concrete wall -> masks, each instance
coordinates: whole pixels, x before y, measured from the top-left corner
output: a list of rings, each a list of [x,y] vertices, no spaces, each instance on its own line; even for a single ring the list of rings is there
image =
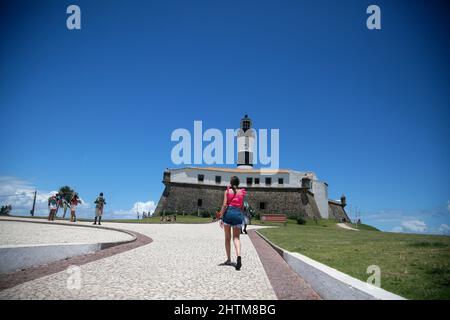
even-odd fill
[[[335,269],[300,254],[287,251],[274,244],[258,232],[257,233],[266,241],[280,254],[290,267],[310,285],[323,299],[334,300],[404,300],[404,298],[383,289],[364,282],[358,279],[352,277]]]
[[[83,228],[104,229],[124,233],[130,235],[131,239],[117,241],[115,240],[109,242],[87,243],[67,243],[45,244],[39,244],[31,245],[27,244],[13,245],[4,245],[0,246],[0,273],[8,273],[34,266],[41,265],[79,255],[82,255],[109,248],[118,245],[135,241],[137,237],[131,231],[103,226],[96,226],[81,224],[69,224],[64,222],[54,221],[53,222],[34,220],[24,220],[20,218],[9,218],[4,221],[12,221],[30,224],[37,224],[69,226],[73,228]]]
[[[95,243],[93,244],[50,244],[46,245],[6,246],[0,247],[0,273],[7,273],[34,266],[41,265],[79,255],[95,252],[101,249],[101,243]]]
[[[284,251],[283,257],[290,267],[298,274],[305,279],[322,298],[330,300],[403,300],[404,298],[355,278],[349,276],[337,270],[327,266],[298,253]]]

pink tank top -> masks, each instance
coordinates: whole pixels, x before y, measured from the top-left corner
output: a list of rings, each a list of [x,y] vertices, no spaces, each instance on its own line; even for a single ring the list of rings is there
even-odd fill
[[[246,190],[243,188],[239,189],[235,195],[234,192],[232,188],[231,187],[227,187],[227,204],[234,207],[241,208],[243,207],[244,197],[246,194]]]

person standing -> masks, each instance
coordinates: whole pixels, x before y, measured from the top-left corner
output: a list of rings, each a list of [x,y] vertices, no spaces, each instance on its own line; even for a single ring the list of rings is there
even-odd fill
[[[58,192],[57,192],[55,196],[56,198],[57,204],[54,216],[55,217],[57,216],[59,209],[59,208],[62,204],[62,194]]]
[[[244,201],[244,204],[243,209],[244,207],[243,213],[244,217],[243,222],[244,226],[242,232],[244,234],[248,234],[247,230],[247,226],[251,223],[251,209],[247,201]]]
[[[231,228],[233,231],[233,241],[237,257],[235,268],[236,270],[240,270],[242,266],[240,236],[244,217],[242,212],[243,208],[244,198],[246,194],[246,190],[243,188],[239,189],[239,179],[236,175],[230,178],[230,186],[228,186],[224,194],[223,203],[219,216],[221,220],[220,225],[224,230],[225,234],[225,246],[227,258],[225,265],[231,265]]]
[[[101,225],[101,219],[103,212],[104,204],[105,206],[106,202],[103,196],[103,195],[102,191],[94,202],[96,204],[95,211],[95,220],[93,224],[96,225],[97,223],[97,218],[98,220],[98,225]]]
[[[60,202],[63,208],[63,218],[64,220],[67,212],[67,210],[70,206],[70,201],[67,201],[66,197],[63,193],[61,196],[61,198]]]
[[[55,193],[48,198],[48,206],[49,212],[48,221],[54,221],[55,216],[58,205],[58,199]]]
[[[76,207],[81,201],[79,198],[77,193],[74,193],[70,201],[70,211],[71,215],[70,220],[72,222],[76,222]]]

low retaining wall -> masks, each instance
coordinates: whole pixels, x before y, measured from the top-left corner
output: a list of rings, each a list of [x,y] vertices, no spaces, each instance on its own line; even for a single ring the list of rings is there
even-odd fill
[[[336,300],[402,300],[406,299],[402,297],[380,288],[364,282],[300,254],[287,251],[274,244],[259,232],[255,230],[257,234],[273,247],[283,258],[290,267],[300,276],[311,285],[311,286],[323,299]]]
[[[8,273],[34,266],[46,264],[54,261],[61,260],[75,256],[95,252],[101,250],[101,243],[93,243],[91,244],[42,244],[44,245],[10,246],[0,247],[0,273]]]
[[[122,244],[132,242],[136,240],[136,235],[129,231],[108,227],[84,225],[73,225],[65,223],[37,221],[29,221],[17,219],[4,219],[7,221],[56,225],[102,229],[125,233],[131,236],[130,240],[115,241],[111,242],[89,243],[72,243],[24,245],[10,245],[0,246],[0,273],[8,273],[35,266],[43,265],[55,261],[67,259],[72,257],[91,253],[116,246]]]

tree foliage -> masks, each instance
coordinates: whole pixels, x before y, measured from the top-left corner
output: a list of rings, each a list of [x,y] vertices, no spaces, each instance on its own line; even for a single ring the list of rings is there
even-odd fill
[[[3,205],[5,206],[1,206],[0,211],[0,215],[9,215],[10,211],[11,213],[12,207],[11,205]]]
[[[70,201],[72,197],[75,192],[70,186],[62,186],[64,187],[60,187],[58,192],[61,194],[64,199],[68,202]]]

